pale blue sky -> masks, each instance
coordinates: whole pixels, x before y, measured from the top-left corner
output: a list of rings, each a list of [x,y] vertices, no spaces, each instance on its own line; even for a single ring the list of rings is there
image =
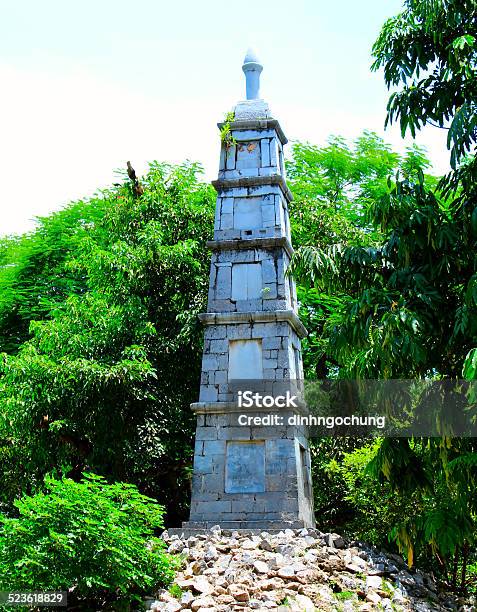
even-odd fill
[[[321,145],[331,132],[353,138],[366,128],[380,132],[399,150],[404,150],[397,128],[383,133],[387,94],[381,74],[370,73],[371,46],[386,18],[398,12],[403,4],[397,0],[339,0],[249,1],[227,3],[214,0],[164,2],[160,0],[83,0],[77,3],[57,0],[27,0],[15,2],[0,0],[0,162],[2,186],[0,205],[0,234],[31,229],[33,217],[58,208],[67,201],[89,194],[114,180],[113,170],[129,160],[141,172],[152,159],[178,161],[188,158],[203,162],[208,180],[217,174],[219,138],[216,123],[245,94],[241,63],[247,47],[254,46],[263,63],[262,93],[290,139],[305,139]],[[437,173],[447,170],[445,132],[428,127],[416,141],[427,146]]]

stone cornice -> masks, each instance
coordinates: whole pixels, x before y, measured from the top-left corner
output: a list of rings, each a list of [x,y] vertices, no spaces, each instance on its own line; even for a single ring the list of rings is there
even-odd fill
[[[207,241],[206,244],[207,248],[211,250],[238,250],[274,248],[279,247],[284,248],[290,258],[293,256],[294,251],[290,242],[286,236],[280,236],[278,237],[271,237],[247,239],[219,240]]]
[[[235,413],[244,414],[250,413],[254,414],[259,413],[263,409],[251,407],[247,409],[238,406],[236,402],[193,402],[190,406],[193,411],[197,414],[231,414]],[[289,409],[287,411],[305,415],[310,413],[309,412],[305,404],[297,400],[297,408],[293,409]],[[267,412],[274,413],[274,412],[279,413],[284,411],[284,409],[278,408],[267,408]],[[286,382],[286,380],[278,381],[279,383]],[[247,426],[242,426],[245,430]]]
[[[282,175],[276,174],[268,176],[261,176],[245,177],[230,179],[220,179],[212,181],[212,184],[218,193],[219,192],[228,189],[244,187],[246,188],[251,187],[255,187],[270,185],[277,185],[280,187],[288,202],[292,201],[294,199]]]
[[[257,130],[274,129],[276,132],[278,137],[283,145],[287,144],[288,140],[285,135],[277,119],[269,118],[265,118],[263,119],[253,119],[230,122],[230,129],[239,131],[242,130]],[[217,124],[220,130],[224,127],[224,122],[222,122]]]
[[[294,310],[277,310],[275,311],[232,312],[218,313],[205,313],[199,314],[199,320],[205,325],[237,324],[250,323],[287,322],[291,325],[300,338],[304,338],[307,334],[307,330]]]

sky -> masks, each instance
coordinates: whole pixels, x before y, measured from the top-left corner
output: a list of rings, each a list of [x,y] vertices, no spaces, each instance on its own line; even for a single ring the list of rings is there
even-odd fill
[[[379,133],[400,153],[413,142],[410,137],[403,141],[397,126],[383,130],[388,93],[381,73],[371,73],[371,47],[385,20],[401,11],[401,0],[261,0],[242,0],[228,3],[218,0],[133,0],[84,0],[75,3],[62,0],[0,0],[0,235],[31,231],[35,217],[45,215],[73,200],[86,197],[117,180],[115,172],[130,160],[138,173],[146,171],[148,160],[179,162],[188,159],[202,162],[207,181],[217,177],[220,141],[217,124],[245,94],[245,82],[241,67],[247,47],[254,47],[264,67],[261,80],[261,93],[290,140],[305,140],[322,146],[331,133],[354,139],[366,128]],[[426,146],[436,174],[449,169],[444,130],[428,127],[416,137],[417,144]]]

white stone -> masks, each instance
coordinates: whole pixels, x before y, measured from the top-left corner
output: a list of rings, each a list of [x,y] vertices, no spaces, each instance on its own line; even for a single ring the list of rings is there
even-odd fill
[[[281,578],[289,579],[295,576],[295,571],[294,567],[290,566],[284,566],[278,569],[277,575]]]
[[[295,599],[299,606],[301,611],[306,612],[313,612],[315,611],[315,607],[313,602],[308,596],[300,594],[295,595]]]
[[[262,284],[262,267],[261,263],[237,263],[232,265],[232,300],[248,300],[261,298]]]
[[[260,574],[267,574],[269,571],[269,566],[264,561],[258,560],[253,563],[253,566],[256,572]]]
[[[367,576],[366,581],[366,588],[371,589],[377,589],[381,588],[382,582],[382,578],[379,576]]]
[[[228,376],[229,380],[237,380],[241,379],[258,380],[263,378],[262,347],[261,340],[255,339],[251,340],[234,340],[229,342],[229,365]]]
[[[247,198],[236,198],[234,202],[234,214],[233,227],[236,229],[256,229],[261,228],[263,224],[262,221],[261,198],[253,197]]]

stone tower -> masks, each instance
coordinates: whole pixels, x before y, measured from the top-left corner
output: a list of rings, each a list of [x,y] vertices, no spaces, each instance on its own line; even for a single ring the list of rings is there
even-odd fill
[[[314,525],[309,452],[305,427],[290,423],[288,417],[300,413],[301,407],[280,412],[281,423],[270,426],[244,426],[237,418],[241,415],[265,415],[264,408],[239,408],[233,390],[234,383],[240,383],[243,390],[260,382],[276,388],[303,377],[300,339],[307,334],[297,315],[296,291],[293,280],[285,274],[292,254],[288,205],[292,197],[286,184],[283,151],[287,140],[277,120],[271,117],[268,106],[259,96],[259,84],[262,67],[254,53],[249,50],[243,65],[246,81],[246,99],[235,106],[229,139],[222,142],[218,180],[213,182],[217,195],[214,238],[208,245],[212,253],[208,302],[208,311],[199,317],[205,327],[201,381],[199,402],[191,405],[197,416],[196,441],[190,519],[183,527],[203,529],[218,524],[227,529],[268,529],[297,528]]]

